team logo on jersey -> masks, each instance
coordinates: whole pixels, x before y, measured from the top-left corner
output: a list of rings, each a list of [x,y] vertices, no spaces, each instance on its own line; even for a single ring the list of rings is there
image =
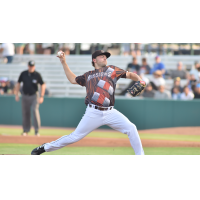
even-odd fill
[[[98,72],[100,73],[96,73],[92,75],[89,75],[87,81],[90,81],[91,79],[101,77],[108,76],[108,73],[106,72]]]
[[[118,82],[117,81],[116,76],[116,72],[113,68],[109,67],[106,71],[107,72],[103,72],[95,73],[91,75],[89,75],[87,81],[89,81],[94,78],[102,77],[106,76],[113,79],[114,83]]]
[[[32,81],[33,83],[37,83],[37,80],[33,79]]]

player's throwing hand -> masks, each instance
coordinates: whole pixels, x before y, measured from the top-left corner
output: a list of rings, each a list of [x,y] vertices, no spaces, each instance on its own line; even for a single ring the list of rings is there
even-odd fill
[[[63,51],[59,51],[57,54],[57,56],[60,60],[62,64],[63,63],[66,61],[65,54]]]

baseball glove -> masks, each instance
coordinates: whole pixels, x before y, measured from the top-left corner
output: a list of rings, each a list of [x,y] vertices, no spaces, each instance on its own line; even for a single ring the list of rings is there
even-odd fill
[[[146,87],[146,83],[143,81],[137,81],[134,85],[127,90],[131,95],[131,96],[135,97],[139,95],[144,89]]]

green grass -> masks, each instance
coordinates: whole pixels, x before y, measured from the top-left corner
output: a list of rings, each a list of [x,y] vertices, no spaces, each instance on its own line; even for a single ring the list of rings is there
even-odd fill
[[[134,155],[134,150],[130,147],[65,147],[61,149],[53,152],[43,154],[46,155]],[[146,155],[200,155],[200,148],[190,147],[145,147],[144,150]],[[200,142],[200,136],[192,135],[181,135],[159,134],[154,134],[140,133],[140,138],[143,139],[171,140],[182,141],[193,141]],[[29,155],[33,148],[37,147],[37,145],[21,144],[0,144],[0,154],[22,154]],[[99,132],[94,132],[90,133],[87,137],[111,138],[128,138],[128,136],[124,134],[117,132],[100,132],[100,129]],[[61,136],[70,134],[73,130],[52,129],[48,128],[49,129],[41,129],[40,134],[42,135],[57,136]],[[13,135],[21,135],[21,129],[5,128],[0,127],[0,134]],[[34,130],[32,129],[29,135],[34,135]]]
[[[189,141],[200,142],[200,136],[198,135],[180,135],[164,134],[140,134],[140,138],[143,139],[151,139],[164,140],[168,140],[183,141]]]
[[[134,150],[130,147],[65,147],[61,149],[56,151],[42,154],[43,155],[134,155]],[[200,148],[190,147],[145,147],[144,150],[146,155],[200,155]],[[0,144],[0,155],[3,154],[17,154],[30,155],[31,151],[38,145],[20,144]]]
[[[200,136],[198,135],[181,135],[163,134],[154,134],[140,133],[140,138],[143,139],[149,139],[166,140],[185,141],[193,141],[200,142]],[[129,137],[125,134],[118,132],[100,132],[100,129],[99,132],[93,132],[89,134],[85,137],[89,137],[108,138],[127,138]],[[70,134],[74,130],[70,131],[72,130],[53,129],[41,129],[40,132],[41,135],[47,136],[61,136]],[[4,128],[0,127],[0,134],[11,135],[20,135],[22,131],[19,129],[8,128]],[[33,128],[29,134],[30,135],[34,135],[34,131]]]
[[[41,135],[48,136],[48,135],[51,136],[58,136],[67,135],[71,133],[73,131],[68,130],[56,129],[41,129],[40,132]],[[0,134],[3,135],[1,134],[10,135],[14,135],[16,136],[21,134],[22,133],[22,129],[15,128],[17,129],[11,128],[4,128],[0,127]],[[29,133],[30,135],[34,135],[34,131],[32,128],[31,131]]]

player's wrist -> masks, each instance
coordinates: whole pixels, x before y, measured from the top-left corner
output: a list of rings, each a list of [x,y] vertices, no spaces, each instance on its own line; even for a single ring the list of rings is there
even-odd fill
[[[66,63],[67,65],[66,60],[63,60],[61,61],[62,65],[66,65]]]

